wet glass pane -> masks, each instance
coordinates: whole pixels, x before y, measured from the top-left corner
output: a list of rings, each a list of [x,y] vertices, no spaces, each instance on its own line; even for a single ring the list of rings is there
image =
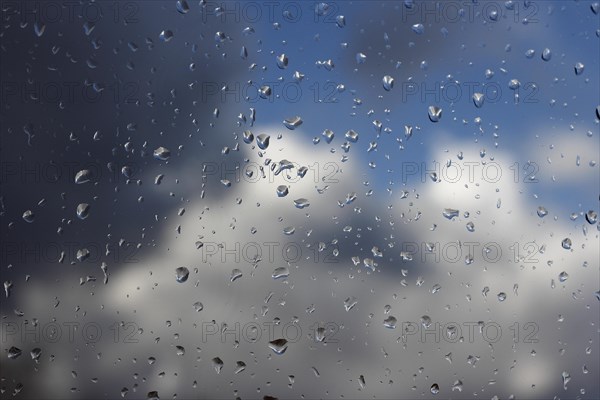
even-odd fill
[[[272,399],[553,399],[599,399],[600,249],[600,142],[600,4],[596,1],[263,1],[128,1],[0,0],[0,282],[0,398],[23,399]]]

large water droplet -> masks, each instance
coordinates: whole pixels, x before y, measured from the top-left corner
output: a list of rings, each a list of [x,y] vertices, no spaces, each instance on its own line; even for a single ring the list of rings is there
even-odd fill
[[[545,48],[543,51],[541,56],[542,60],[547,61],[548,61],[551,59],[552,55],[551,51],[549,48]]]
[[[386,91],[389,91],[393,88],[394,84],[394,80],[391,76],[387,75],[383,77],[382,82],[383,86]]]
[[[283,185],[279,185],[276,190],[277,196],[280,197],[284,197],[288,195],[289,191],[288,186]]]
[[[256,138],[256,142],[258,146],[261,150],[264,150],[269,146],[270,136],[266,134],[259,134]]]
[[[308,200],[304,198],[300,198],[293,201],[296,208],[303,209],[309,206],[310,204]]]
[[[346,139],[350,142],[352,142],[354,143],[358,141],[359,135],[358,133],[353,130],[348,130],[345,134]]]
[[[442,114],[442,110],[440,107],[434,106],[429,106],[428,110],[428,114],[430,121],[436,123],[440,121]]]
[[[292,131],[303,123],[302,119],[298,116],[293,116],[295,117],[288,118],[283,121],[284,126]]]
[[[171,154],[170,150],[162,146],[155,149],[153,154],[154,158],[163,161],[168,160]]]
[[[173,37],[174,36],[172,31],[170,30],[164,30],[160,33],[159,37],[162,41],[166,42],[170,41]]]
[[[282,55],[277,56],[276,61],[277,61],[277,65],[280,69],[284,69],[287,68],[288,64],[289,61],[287,56],[284,54],[280,54]]]
[[[387,328],[391,329],[395,329],[396,328],[397,320],[395,317],[390,315],[383,321],[383,325]]]
[[[588,223],[593,225],[594,224],[598,221],[598,213],[593,210],[589,210],[585,215],[585,217]]]
[[[82,220],[86,219],[89,215],[90,205],[86,203],[80,203],[77,207],[77,208],[76,212],[78,217],[79,218]]]
[[[484,102],[484,98],[485,98],[483,93],[474,93],[472,98],[474,103],[477,108],[481,108],[483,106]]]
[[[585,68],[584,64],[580,62],[577,62],[574,67],[574,70],[576,75],[580,75],[584,72],[584,68]]]
[[[271,348],[275,353],[280,355],[284,353],[287,349],[287,340],[280,338],[269,342],[269,348]]]
[[[176,268],[175,273],[176,281],[180,283],[186,282],[189,276],[189,272],[188,268],[184,267],[180,267]]]
[[[272,276],[273,279],[286,278],[288,277],[290,273],[288,268],[286,267],[278,267],[273,271]]]
[[[572,240],[570,238],[566,238],[562,240],[561,244],[564,249],[569,250],[571,249],[572,245]]]
[[[445,208],[442,213],[444,217],[451,220],[455,217],[459,216],[459,210],[449,208]]]
[[[86,169],[82,170],[81,170],[76,174],[75,179],[75,183],[78,184],[82,184],[90,181],[91,177],[91,171]]]

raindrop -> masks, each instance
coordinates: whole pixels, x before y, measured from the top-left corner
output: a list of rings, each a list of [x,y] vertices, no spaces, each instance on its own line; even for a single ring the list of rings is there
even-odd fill
[[[596,223],[598,220],[598,214],[594,210],[590,210],[586,213],[585,217],[588,223],[592,225]]]
[[[190,9],[188,4],[186,0],[178,0],[176,4],[176,8],[178,12],[182,14],[186,14]]]
[[[303,123],[302,119],[298,116],[293,116],[295,117],[288,118],[283,121],[284,126],[292,131]]]
[[[394,84],[394,80],[391,76],[387,75],[383,77],[382,82],[383,86],[386,91],[389,91],[393,88]]]
[[[7,355],[9,359],[15,359],[22,355],[22,350],[16,347],[13,346],[9,348]]]
[[[223,361],[218,357],[216,357],[212,359],[212,363],[213,367],[217,373],[220,373],[224,365]]]
[[[430,389],[430,392],[435,395],[439,393],[439,385],[436,383],[432,384],[432,385]]]
[[[30,223],[34,222],[35,218],[35,214],[30,210],[28,210],[24,212],[22,216],[23,220],[29,223]]]
[[[539,206],[537,210],[537,215],[541,218],[545,217],[548,213],[548,212],[545,207],[541,206]]]
[[[447,208],[443,210],[443,216],[448,219],[451,220],[455,217],[459,216],[459,210],[448,208]]]
[[[569,250],[570,250],[572,246],[572,242],[570,238],[566,238],[562,240],[561,244],[564,249]]]
[[[470,232],[474,232],[475,229],[474,224],[473,222],[469,221],[466,225],[467,230]]]
[[[334,137],[334,133],[332,130],[326,129],[322,132],[322,135],[327,143],[330,144]]]
[[[170,30],[164,30],[160,33],[159,37],[162,41],[166,42],[170,41],[173,37],[174,36],[172,31]]]
[[[168,160],[171,154],[170,150],[166,148],[161,146],[154,150],[154,151],[153,155],[155,159],[163,161]]]
[[[354,143],[358,141],[359,135],[358,133],[353,130],[348,130],[345,134],[346,139],[350,142],[352,142]]]
[[[442,110],[440,107],[434,106],[429,106],[428,110],[428,114],[430,121],[436,123],[440,121],[442,114]]]
[[[484,100],[484,94],[480,93],[474,93],[472,98],[474,103],[477,108],[481,108],[483,106]]]
[[[421,34],[423,34],[425,29],[423,24],[419,23],[412,25],[411,29],[412,29],[413,32],[420,35]]]
[[[497,297],[500,302],[501,302],[505,301],[507,296],[506,293],[502,292],[501,292],[499,293],[498,293]]]
[[[203,305],[204,304],[199,301],[198,301],[193,304],[194,311],[198,312],[202,311],[204,307]]]
[[[265,150],[269,145],[270,136],[266,134],[259,134],[256,138],[256,142],[258,146],[261,150]]]
[[[288,277],[290,273],[288,268],[286,267],[278,267],[273,271],[272,276],[273,279],[286,278]]]
[[[89,215],[90,206],[86,203],[80,203],[77,207],[76,214],[77,212],[77,217],[82,220],[86,219]]]
[[[310,204],[308,200],[304,198],[301,198],[294,200],[294,203],[295,207],[299,209],[303,209],[309,206]]]
[[[188,268],[184,267],[177,267],[175,271],[176,282],[181,283],[186,282],[189,276],[189,272]]]
[[[78,184],[82,184],[90,181],[91,177],[91,171],[86,169],[78,172],[75,177],[75,183]]]
[[[233,269],[230,276],[230,282],[234,282],[236,280],[242,277],[242,271],[238,269]]]
[[[284,69],[287,68],[288,64],[288,57],[284,54],[280,54],[282,55],[277,56],[276,61],[277,61],[277,65],[280,69]]]
[[[344,305],[345,309],[347,312],[351,310],[357,303],[357,299],[354,297],[349,297],[344,301]]]
[[[279,185],[276,189],[277,196],[280,197],[284,197],[288,195],[289,191],[288,186],[283,185]]]
[[[576,75],[580,75],[584,72],[584,68],[585,68],[584,64],[580,62],[577,62],[574,67],[575,73]]]
[[[281,338],[269,342],[269,348],[271,348],[275,353],[280,355],[284,353],[287,349],[287,340]]]
[[[391,329],[395,329],[396,328],[397,320],[394,316],[389,316],[383,321],[383,325],[387,328]]]
[[[549,48],[545,48],[542,53],[541,57],[543,61],[548,61],[551,59],[552,55],[551,51]]]
[[[568,279],[569,275],[568,276],[567,272],[563,271],[558,276],[559,280],[561,283],[566,281]]]

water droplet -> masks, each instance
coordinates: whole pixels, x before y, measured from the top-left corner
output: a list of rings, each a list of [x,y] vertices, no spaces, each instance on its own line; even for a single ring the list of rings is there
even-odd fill
[[[383,77],[382,82],[383,86],[386,91],[389,91],[393,88],[394,84],[394,80],[391,76],[387,75]]]
[[[513,79],[509,81],[508,86],[511,90],[515,90],[519,88],[520,86],[520,81],[516,79]]]
[[[76,213],[79,219],[83,220],[87,218],[89,216],[90,206],[89,204],[85,203],[80,203],[77,207]]]
[[[558,277],[560,282],[564,282],[568,279],[569,275],[564,271],[560,273]]]
[[[193,305],[194,310],[197,312],[198,312],[202,311],[204,307],[202,303],[200,301],[196,301]]]
[[[9,348],[7,355],[9,359],[15,359],[22,355],[22,350],[16,347],[13,346]]]
[[[440,121],[442,114],[442,110],[440,107],[434,106],[429,106],[428,110],[428,114],[430,121],[436,123]]]
[[[90,181],[91,177],[91,171],[86,169],[78,172],[75,177],[75,183],[78,184],[82,184]]]
[[[292,131],[303,123],[302,119],[298,116],[293,116],[295,117],[288,118],[283,121],[284,126]]]
[[[164,30],[160,33],[159,37],[162,41],[166,42],[170,41],[173,37],[174,36],[172,31],[170,30]]]
[[[421,34],[423,34],[425,29],[423,24],[419,23],[412,25],[411,29],[412,29],[413,32],[420,35]]]
[[[310,204],[308,200],[304,198],[301,198],[294,200],[294,203],[295,207],[299,209],[303,209],[309,206]]]
[[[347,312],[351,310],[357,303],[357,299],[354,297],[349,297],[344,301],[344,305],[345,309]]]
[[[564,390],[567,390],[567,384],[570,382],[571,378],[570,374],[568,372],[564,371],[563,371],[561,375],[562,376],[563,386]]]
[[[182,14],[184,14],[188,13],[190,9],[188,4],[186,0],[177,0],[176,7],[177,11]]]
[[[271,348],[275,353],[280,355],[284,353],[287,349],[287,340],[281,338],[269,342],[269,348]]]
[[[383,321],[383,325],[387,328],[391,329],[395,329],[396,328],[397,320],[394,316],[389,316]]]
[[[223,361],[218,357],[216,357],[212,359],[212,363],[213,367],[217,373],[218,374],[220,373],[224,365]]]
[[[322,132],[322,135],[327,143],[330,144],[334,137],[334,133],[332,130],[326,129]]]
[[[365,63],[367,58],[365,54],[359,52],[359,53],[356,54],[356,61],[358,64],[362,64]]]
[[[426,315],[423,315],[421,318],[421,325],[425,328],[429,328],[431,325],[432,321],[430,317]]]
[[[165,161],[169,159],[171,154],[170,150],[162,146],[155,149],[153,154],[154,158],[158,160]]]
[[[358,133],[353,130],[348,130],[345,134],[346,139],[350,142],[352,142],[354,143],[358,141],[359,135]]]
[[[35,21],[34,24],[34,29],[36,36],[40,37],[44,34],[46,27],[47,26],[43,23],[39,21]]]
[[[501,292],[497,294],[498,301],[502,302],[506,300],[507,296],[506,293],[502,292]]]
[[[234,282],[236,280],[242,277],[242,271],[238,269],[233,269],[230,276],[230,282]]]
[[[552,55],[551,51],[549,48],[545,48],[542,53],[541,57],[543,61],[548,61],[551,59]]]
[[[537,210],[537,215],[541,218],[545,217],[548,213],[548,212],[545,207],[541,206],[539,206]]]
[[[284,227],[283,232],[284,234],[290,236],[288,235],[293,235],[295,232],[295,227],[291,226],[289,226],[285,228]]]
[[[435,395],[439,393],[439,385],[436,383],[432,384],[432,385],[430,389],[430,392]]]
[[[286,278],[288,277],[290,273],[288,268],[286,267],[278,267],[273,271],[272,276],[273,279]]]
[[[569,250],[571,249],[572,245],[572,240],[570,238],[566,238],[562,240],[561,244],[564,249]]]
[[[598,220],[598,214],[594,210],[590,210],[586,213],[585,217],[588,223],[592,225],[596,223]]]
[[[358,380],[359,382],[359,384],[362,390],[363,389],[367,386],[366,385],[365,379],[364,375],[360,375]]]
[[[484,100],[484,94],[480,93],[474,93],[472,98],[474,103],[477,108],[481,108],[483,106]]]
[[[475,229],[474,224],[473,222],[469,221],[466,225],[467,230],[470,232],[474,232]]]
[[[284,197],[288,195],[289,191],[288,186],[283,185],[279,185],[276,189],[277,196],[280,197]]]
[[[23,220],[29,223],[33,223],[35,219],[35,214],[30,210],[26,210],[23,214],[22,216]]]
[[[186,282],[189,276],[189,272],[188,268],[184,267],[179,267],[175,269],[175,274],[176,280],[179,284],[180,283]]]
[[[289,61],[287,56],[284,54],[280,54],[282,55],[277,56],[276,61],[277,61],[277,65],[280,69],[284,69],[287,68],[288,64]]]
[[[580,62],[577,62],[574,67],[575,73],[576,75],[580,75],[584,72],[584,68],[585,68],[584,64]]]
[[[36,361],[39,360],[40,357],[42,352],[41,348],[35,348],[30,351],[30,353],[31,359]]]
[[[443,210],[443,216],[448,219],[451,220],[455,217],[459,216],[459,210],[448,208],[447,208]]]
[[[266,134],[259,134],[256,138],[256,142],[258,146],[261,150],[264,150],[269,146],[270,136]]]

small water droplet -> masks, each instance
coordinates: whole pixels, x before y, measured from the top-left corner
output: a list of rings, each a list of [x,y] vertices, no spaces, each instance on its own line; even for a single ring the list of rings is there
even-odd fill
[[[564,249],[569,250],[571,249],[572,245],[572,240],[570,238],[566,238],[562,240],[561,244]]]
[[[308,200],[304,198],[300,198],[293,201],[296,208],[303,209],[309,206],[310,204]]]
[[[284,69],[287,68],[288,64],[289,61],[287,56],[284,54],[280,54],[282,55],[277,56],[276,61],[277,61],[277,65],[280,69]]]
[[[395,317],[390,315],[383,321],[383,325],[387,328],[391,329],[395,329],[396,328],[397,320]]]
[[[258,146],[261,150],[264,150],[269,146],[270,136],[266,134],[259,134],[256,138],[256,142]]]
[[[542,53],[541,57],[543,61],[548,61],[552,58],[552,54],[550,49],[549,48],[545,48]]]
[[[233,269],[230,276],[230,282],[234,282],[236,280],[242,277],[242,271],[238,269]]]
[[[484,102],[484,98],[485,98],[483,93],[474,93],[472,98],[474,103],[477,108],[481,108],[483,106]]]
[[[448,219],[451,220],[455,217],[459,216],[459,210],[448,208],[447,208],[443,210],[443,216]]]
[[[29,223],[33,223],[35,219],[35,215],[33,211],[29,210],[26,210],[23,214],[22,216],[23,220]]]
[[[160,33],[159,38],[164,42],[169,42],[173,37],[174,36],[172,31],[170,30],[164,30]]]

